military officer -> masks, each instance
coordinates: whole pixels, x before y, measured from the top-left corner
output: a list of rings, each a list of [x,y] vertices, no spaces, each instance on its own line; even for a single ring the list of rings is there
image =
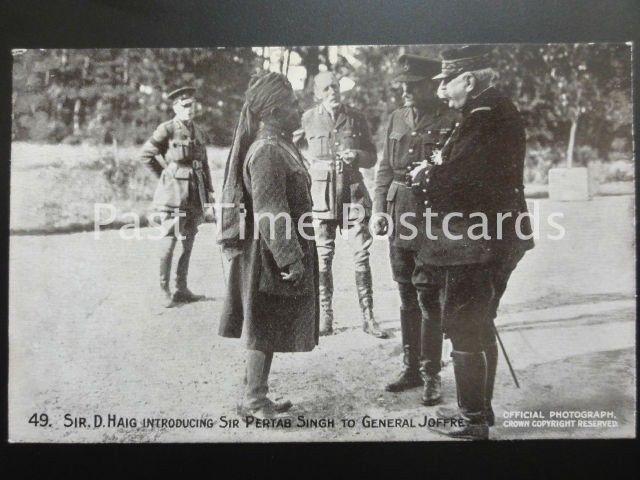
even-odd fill
[[[488,439],[490,425],[494,424],[494,414],[491,406],[498,354],[493,322],[500,299],[506,288],[509,277],[526,250],[533,247],[528,216],[520,223],[516,219],[527,211],[523,186],[523,173],[526,142],[524,126],[517,108],[492,85],[496,73],[491,67],[490,49],[480,46],[469,46],[442,52],[442,72],[433,78],[441,81],[438,91],[451,107],[462,112],[462,119],[442,151],[440,161],[425,168],[422,177],[422,204],[433,215],[435,227],[430,235],[437,240],[422,240],[417,259],[428,268],[433,283],[437,285],[441,293],[444,332],[452,340],[452,355],[460,417],[465,420],[463,426],[444,431],[453,438]],[[478,212],[487,217],[489,239],[462,234],[477,222]],[[442,219],[449,214],[456,214],[455,237],[447,234]],[[439,411],[442,416],[449,416],[451,412]]]
[[[308,146],[307,154],[310,159],[310,171],[312,178],[313,213],[316,224],[316,240],[320,265],[321,336],[333,332],[333,311],[332,304],[333,288],[332,265],[335,248],[336,228],[348,228],[347,233],[354,247],[355,279],[362,316],[364,331],[378,338],[387,338],[387,334],[378,327],[373,312],[372,278],[369,260],[372,238],[367,225],[371,214],[371,200],[359,168],[373,168],[377,159],[376,148],[372,141],[367,122],[361,113],[341,102],[339,82],[332,72],[321,72],[314,79],[314,92],[318,104],[304,113],[302,120],[302,128],[296,133],[295,140],[299,144],[306,139]]]
[[[439,70],[439,62],[414,55],[403,55],[397,60],[401,71],[394,79],[402,84],[404,107],[395,110],[391,115],[387,130],[384,151],[376,176],[373,228],[376,234],[388,233],[390,242],[390,257],[393,277],[398,286],[401,303],[400,311],[401,331],[405,366],[399,378],[385,386],[388,391],[397,392],[423,385],[422,403],[432,405],[440,401],[442,338],[439,306],[437,293],[430,284],[428,275],[416,265],[416,254],[419,244],[415,229],[419,232],[422,221],[417,199],[411,188],[409,172],[423,161],[430,159],[452,131],[455,118],[442,102],[437,99],[432,78]],[[391,226],[386,217],[379,213],[387,213],[393,222]]]
[[[168,93],[168,99],[173,102],[174,118],[159,125],[147,142],[143,145],[140,158],[160,180],[154,193],[152,221],[160,225],[165,235],[162,239],[160,262],[160,285],[164,306],[171,307],[177,304],[201,300],[205,296],[193,294],[187,286],[187,279],[190,256],[199,224],[206,220],[213,220],[213,209],[206,204],[213,204],[213,189],[206,151],[206,135],[193,121],[195,103],[194,96],[195,88],[183,87]],[[176,268],[175,293],[170,292],[170,276],[173,253],[178,240],[183,248]]]

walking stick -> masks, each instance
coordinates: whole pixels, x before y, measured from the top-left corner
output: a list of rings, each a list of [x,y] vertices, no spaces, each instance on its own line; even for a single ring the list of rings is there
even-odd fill
[[[494,324],[494,332],[501,348],[503,354],[506,361],[511,374],[517,388],[520,388],[520,386],[515,373],[505,348],[497,330],[497,329]]]
[[[222,246],[223,245],[217,244],[218,245],[220,260],[221,269],[223,274],[223,280],[225,288],[226,290],[227,284],[227,278],[225,266],[224,261],[224,254]],[[218,228],[218,224],[217,215],[214,215],[214,220],[213,222],[215,226],[214,232],[216,232],[216,238],[217,236]],[[214,213],[215,211],[215,206],[214,208]]]
[[[224,254],[221,245],[218,245],[219,249],[220,257],[220,262],[223,275],[223,279],[225,288],[226,290],[227,284],[227,280],[226,271],[224,263]]]

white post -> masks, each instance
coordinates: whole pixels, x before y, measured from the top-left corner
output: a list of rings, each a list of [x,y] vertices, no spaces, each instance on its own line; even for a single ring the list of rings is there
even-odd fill
[[[578,117],[577,115],[572,121],[570,132],[569,140],[567,150],[567,168],[572,168],[575,143],[575,137],[577,129],[578,123]]]

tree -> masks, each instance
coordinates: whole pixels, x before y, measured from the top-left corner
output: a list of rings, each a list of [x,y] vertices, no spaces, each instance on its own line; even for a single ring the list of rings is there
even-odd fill
[[[528,129],[535,142],[542,144],[551,144],[557,141],[559,135],[566,147],[565,159],[568,167],[573,166],[579,129],[583,129],[583,141],[601,150],[609,147],[614,131],[627,128],[630,136],[631,123],[630,46],[622,44],[554,44],[550,45],[503,45],[496,49],[501,86],[515,99],[528,121]]]
[[[103,143],[107,139],[138,143],[146,139],[156,125],[169,118],[171,114],[164,99],[166,92],[186,84],[198,87],[202,106],[201,121],[217,143],[224,144],[229,142],[249,77],[255,68],[255,56],[249,48],[228,49],[112,49],[90,50],[27,50],[14,57],[13,124],[13,138],[18,140],[53,141],[79,141],[90,138]]]

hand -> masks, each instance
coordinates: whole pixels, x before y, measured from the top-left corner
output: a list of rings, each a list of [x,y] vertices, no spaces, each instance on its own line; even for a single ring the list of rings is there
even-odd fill
[[[358,156],[358,152],[356,150],[352,149],[348,149],[337,152],[337,156],[343,161],[347,164],[351,164],[352,163],[356,160]]]
[[[301,259],[298,259],[292,264],[288,266],[288,272],[281,272],[280,274],[283,280],[287,281],[291,281],[292,283],[296,283],[302,279],[305,270],[304,265]]]
[[[411,179],[411,183],[415,183],[417,178],[429,165],[425,159],[423,162],[422,162],[409,172],[409,175]]]
[[[209,206],[206,207],[204,211],[204,219],[206,223],[217,223],[217,219],[215,210],[214,206],[215,202],[213,195],[209,194],[208,197],[208,202]]]
[[[373,223],[373,230],[375,235],[382,235],[388,232],[388,222],[386,217],[381,215],[377,215]]]
[[[206,223],[217,223],[217,219],[215,211],[216,210],[212,207],[207,207],[204,211],[204,219]]]

